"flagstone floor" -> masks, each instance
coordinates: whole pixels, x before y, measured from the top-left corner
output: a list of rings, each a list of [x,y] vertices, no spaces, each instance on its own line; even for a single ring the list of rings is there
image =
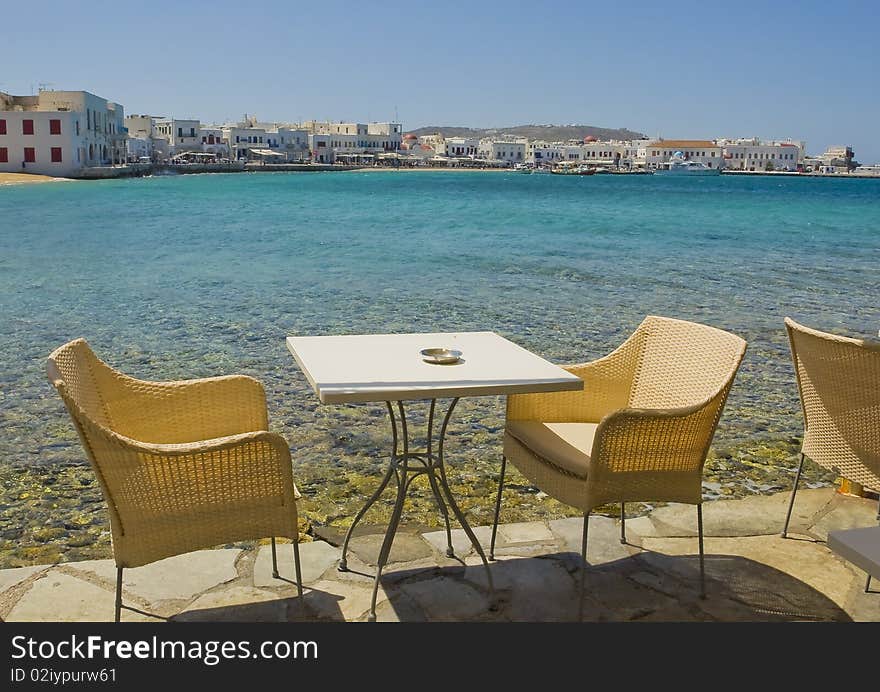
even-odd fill
[[[626,522],[627,544],[621,544],[619,520],[600,516],[591,517],[584,619],[592,621],[722,621],[795,620],[880,621],[880,584],[875,581],[873,593],[865,593],[865,574],[831,553],[823,543],[829,530],[876,524],[877,502],[843,495],[829,488],[799,491],[789,539],[779,537],[789,493],[705,503],[704,516],[708,598],[700,600],[695,511],[692,506],[670,505]],[[416,533],[400,530],[382,579],[377,612],[379,621],[568,621],[576,619],[580,564],[581,519],[500,525],[493,572],[499,608],[489,611],[485,570],[460,529],[453,532],[454,558],[445,557],[445,532]],[[337,571],[338,536],[301,544],[304,598],[296,597],[292,545],[279,544],[280,579],[272,578],[270,548],[201,550],[125,572],[124,602],[165,619],[197,621],[276,621],[365,620],[370,601],[374,565],[383,527],[370,527],[352,539],[347,573]],[[113,618],[115,567],[111,559],[0,570],[0,618],[6,621],[107,621]],[[477,538],[488,548],[490,527],[476,527]],[[123,609],[123,620],[153,620],[147,616]]]

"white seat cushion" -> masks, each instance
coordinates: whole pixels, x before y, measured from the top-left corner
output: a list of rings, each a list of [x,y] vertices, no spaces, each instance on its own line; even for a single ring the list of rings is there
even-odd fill
[[[598,423],[543,423],[535,421],[508,421],[505,431],[537,455],[563,470],[585,479],[588,472],[592,447]]]

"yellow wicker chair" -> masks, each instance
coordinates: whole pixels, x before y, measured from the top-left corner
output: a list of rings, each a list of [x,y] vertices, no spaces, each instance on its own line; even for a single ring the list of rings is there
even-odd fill
[[[696,504],[697,508],[701,579],[701,596],[705,597],[701,503],[702,470],[714,432],[747,344],[738,336],[704,325],[650,315],[616,351],[596,361],[564,368],[584,379],[584,391],[509,396],[501,470],[490,549],[492,560],[507,461],[513,463],[529,480],[549,495],[584,512],[580,606],[582,610],[589,516],[593,509],[606,503],[621,503],[621,541],[625,543],[624,502],[661,501]]]
[[[278,577],[275,536],[292,538],[298,591],[302,597],[296,500],[299,496],[293,481],[289,447],[282,436],[269,432],[265,393],[259,381],[241,375],[173,382],[148,382],[127,377],[101,361],[82,338],[59,347],[48,357],[48,378],[59,392],[75,424],[85,450],[100,483],[109,510],[114,558],[117,566],[115,620],[121,619],[123,569],[137,567],[171,556],[235,541],[272,537],[273,576]]]
[[[789,338],[804,416],[804,434],[799,464],[782,536],[786,537],[805,457],[849,480],[875,491],[880,491],[880,343],[839,336],[807,328],[786,317],[785,322]],[[870,587],[870,575],[866,588]]]

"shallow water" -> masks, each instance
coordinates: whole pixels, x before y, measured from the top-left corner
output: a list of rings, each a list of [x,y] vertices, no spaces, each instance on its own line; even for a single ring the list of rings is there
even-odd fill
[[[706,475],[708,498],[787,488],[802,427],[782,317],[786,315],[826,330],[875,336],[880,325],[880,181],[759,177],[534,176],[500,173],[361,173],[204,175],[11,187],[0,190],[0,350],[0,566],[110,554],[106,515],[98,491],[63,406],[43,375],[45,357],[55,346],[83,335],[101,357],[128,374],[149,379],[174,379],[240,372],[255,376],[266,384],[273,427],[290,441],[308,522],[344,525],[376,482],[388,434],[381,406],[320,407],[284,346],[285,335],[491,329],[556,362],[578,362],[601,356],[621,342],[647,313],[692,319],[737,332],[750,347],[719,429]],[[461,402],[449,434],[451,481],[476,524],[490,521],[490,491],[497,478],[504,401],[495,398]],[[507,521],[561,515],[568,511],[521,482],[505,503]],[[405,520],[436,525],[436,514],[424,493],[407,510]],[[829,482],[829,476],[810,468],[809,482]],[[390,509],[382,504],[370,520],[382,521]]]

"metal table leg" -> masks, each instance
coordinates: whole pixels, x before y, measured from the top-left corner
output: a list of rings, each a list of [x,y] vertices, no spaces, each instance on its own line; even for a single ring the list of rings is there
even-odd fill
[[[409,431],[403,402],[397,402],[397,406],[401,428],[398,436],[398,421],[391,401],[386,402],[392,428],[392,450],[388,468],[379,486],[355,517],[344,541],[338,568],[341,572],[347,570],[347,550],[353,531],[368,510],[381,495],[393,477],[397,486],[394,507],[379,553],[368,621],[376,621],[376,603],[382,571],[388,560],[395,535],[398,529],[407,492],[413,480],[422,473],[427,476],[433,496],[444,519],[447,537],[447,556],[454,556],[452,544],[448,504],[482,561],[486,569],[491,608],[495,608],[494,597],[494,583],[484,551],[454,498],[447,481],[444,462],[444,440],[449,421],[458,401],[457,397],[452,400],[443,420],[435,453],[433,437],[436,400],[430,400],[426,451],[410,451]]]

